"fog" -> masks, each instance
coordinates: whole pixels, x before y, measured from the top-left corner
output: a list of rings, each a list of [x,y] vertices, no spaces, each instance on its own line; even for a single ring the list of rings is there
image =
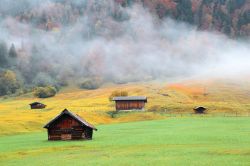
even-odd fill
[[[102,1],[95,1],[91,2],[78,0],[73,2],[50,0],[43,1],[39,0],[24,0],[16,2],[8,0],[0,0],[0,40],[6,42],[9,47],[13,42],[18,51],[18,62],[16,70],[20,70],[24,78],[31,81],[45,73],[52,79],[58,80],[63,79],[82,81],[82,79],[96,77],[100,78],[107,81],[143,81],[157,79],[171,79],[196,77],[205,78],[233,78],[240,75],[246,75],[250,74],[250,66],[248,63],[250,60],[250,47],[249,40],[231,39],[222,34],[214,32],[201,31],[191,25],[175,21],[169,18],[160,21],[155,14],[150,12],[139,4],[135,4],[131,7],[124,8],[110,0]],[[47,23],[49,19],[52,25],[52,29],[43,28],[36,18],[46,17]],[[20,13],[25,13],[30,17],[33,13],[32,20],[20,19]]]

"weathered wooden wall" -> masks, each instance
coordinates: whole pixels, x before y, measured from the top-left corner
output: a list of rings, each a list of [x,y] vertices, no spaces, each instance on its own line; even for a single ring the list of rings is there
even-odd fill
[[[48,130],[48,140],[70,140],[87,139],[92,139],[92,129],[84,126],[81,126],[79,122],[70,116],[64,115],[64,116],[57,120]]]
[[[46,105],[42,105],[38,104],[39,105],[31,105],[31,109],[42,109],[46,107]]]
[[[116,101],[116,110],[124,110],[139,109],[143,109],[145,105],[145,102],[143,101]]]

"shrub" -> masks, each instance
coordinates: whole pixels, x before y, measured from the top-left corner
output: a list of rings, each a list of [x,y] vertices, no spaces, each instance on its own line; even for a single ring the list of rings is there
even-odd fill
[[[82,89],[89,89],[90,90],[97,89],[101,86],[101,82],[98,80],[94,80],[96,79],[92,80],[86,80],[81,83],[80,83],[79,87]]]
[[[112,101],[114,97],[124,96],[128,96],[128,92],[126,91],[113,91],[109,97],[109,100]]]
[[[116,118],[116,116],[118,112],[116,111],[111,111],[106,113],[109,115],[110,115],[111,118]]]
[[[162,107],[159,105],[154,105],[148,108],[149,113],[150,112],[155,112],[162,111]]]
[[[39,98],[47,98],[55,96],[57,92],[56,88],[51,86],[46,86],[48,87],[39,87],[35,88],[34,92],[34,96],[35,96]]]

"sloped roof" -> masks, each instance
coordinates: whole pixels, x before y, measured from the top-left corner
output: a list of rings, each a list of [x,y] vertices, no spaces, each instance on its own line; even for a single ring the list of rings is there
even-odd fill
[[[69,115],[70,116],[79,122],[83,125],[91,128],[95,130],[97,130],[93,125],[89,123],[78,115],[73,113],[66,109],[64,109],[61,113],[45,125],[44,128],[49,128],[51,124],[61,117],[61,116],[65,115]]]
[[[192,109],[196,110],[201,109],[202,109],[206,110],[207,108],[202,106],[198,106]]]
[[[28,105],[35,105],[40,104],[45,105],[42,103],[38,102],[34,102]]]
[[[146,101],[147,103],[147,97],[143,96],[122,96],[118,97],[114,97],[113,100],[114,101]]]

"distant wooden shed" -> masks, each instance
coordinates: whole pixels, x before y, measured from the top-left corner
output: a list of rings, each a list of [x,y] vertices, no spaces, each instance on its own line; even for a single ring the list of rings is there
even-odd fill
[[[204,114],[206,111],[208,109],[202,106],[197,106],[199,107],[196,107],[193,109],[196,114]]]
[[[43,109],[47,106],[45,104],[38,102],[34,102],[30,104],[31,109]]]
[[[143,96],[131,96],[125,97],[121,96],[123,97],[114,97],[113,100],[114,102],[115,100],[116,108],[117,111],[122,110],[143,110],[145,106],[145,103],[147,103],[147,97]]]
[[[96,128],[78,115],[73,113],[66,109],[65,109],[57,116],[44,126],[48,131],[48,140],[81,140],[85,139],[88,140],[92,139],[93,134],[93,130],[97,130]]]

